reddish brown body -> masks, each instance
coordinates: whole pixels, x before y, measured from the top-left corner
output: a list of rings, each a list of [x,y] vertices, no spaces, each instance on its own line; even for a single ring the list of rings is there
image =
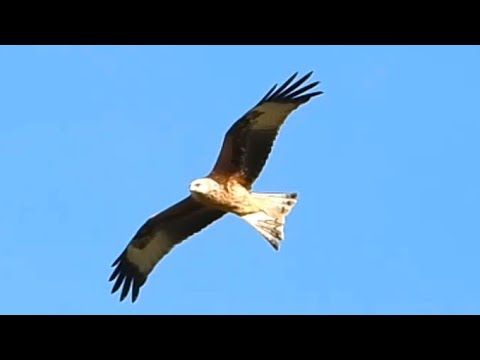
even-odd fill
[[[250,194],[250,191],[232,177],[225,182],[219,183],[212,179],[202,179],[206,181],[215,182],[216,186],[215,188],[210,188],[208,192],[192,192],[193,197],[204,205],[213,208],[228,212],[234,213],[241,216],[259,211],[260,209],[255,200]]]

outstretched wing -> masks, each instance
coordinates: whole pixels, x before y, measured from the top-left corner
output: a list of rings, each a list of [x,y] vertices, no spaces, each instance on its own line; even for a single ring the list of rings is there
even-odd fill
[[[322,94],[322,91],[307,93],[307,91],[318,85],[318,81],[299,88],[314,72],[310,72],[291,85],[298,73],[293,75],[275,91],[277,84],[273,86],[259,102],[243,116],[233,124],[226,134],[217,160],[209,176],[213,178],[221,178],[233,176],[239,180],[244,186],[251,186],[262,170],[269,155],[280,128],[292,111],[308,101],[313,97]]]
[[[131,289],[132,303],[136,301],[141,287],[145,284],[148,276],[161,259],[175,246],[220,218],[226,213],[224,212],[207,208],[189,196],[171,207],[147,220],[137,232],[125,249],[113,263],[114,270],[109,281],[116,280],[112,289],[113,294],[122,287],[120,301],[124,300]]]

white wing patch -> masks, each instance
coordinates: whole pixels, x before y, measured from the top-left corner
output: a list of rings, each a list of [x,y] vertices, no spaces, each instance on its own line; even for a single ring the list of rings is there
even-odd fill
[[[252,130],[263,130],[276,129],[283,123],[285,119],[297,106],[296,104],[288,103],[266,103],[261,105],[253,110],[263,113],[252,121]]]
[[[135,248],[134,246],[129,246],[126,256],[129,262],[135,264],[139,271],[145,275],[151,272],[154,267],[171,249],[172,245],[168,238],[168,234],[162,233],[164,232],[159,232],[156,236],[152,238],[146,246],[142,249]]]

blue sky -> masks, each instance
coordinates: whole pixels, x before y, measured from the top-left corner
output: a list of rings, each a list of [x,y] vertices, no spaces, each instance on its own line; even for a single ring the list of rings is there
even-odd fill
[[[0,151],[0,265],[3,293],[0,299],[0,313],[9,314],[447,314],[480,313],[480,220],[480,101],[480,46],[451,46],[1,46],[0,51]],[[285,241],[278,253],[244,221],[229,215],[177,247],[156,267],[135,304],[118,301],[118,293],[111,296],[110,266],[146,218],[186,196],[190,180],[206,174],[214,163],[226,130],[273,86],[297,71],[304,73],[311,70],[325,93],[291,114],[254,190],[300,192],[299,202],[287,220]]]

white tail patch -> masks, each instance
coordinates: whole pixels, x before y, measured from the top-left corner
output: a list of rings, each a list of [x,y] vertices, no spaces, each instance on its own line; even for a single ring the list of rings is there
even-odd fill
[[[258,193],[252,192],[251,195],[255,200],[257,204],[263,211],[258,212],[242,216],[242,218],[255,228],[274,248],[275,250],[279,249],[280,243],[284,238],[284,229],[286,217],[297,203],[297,193]]]

